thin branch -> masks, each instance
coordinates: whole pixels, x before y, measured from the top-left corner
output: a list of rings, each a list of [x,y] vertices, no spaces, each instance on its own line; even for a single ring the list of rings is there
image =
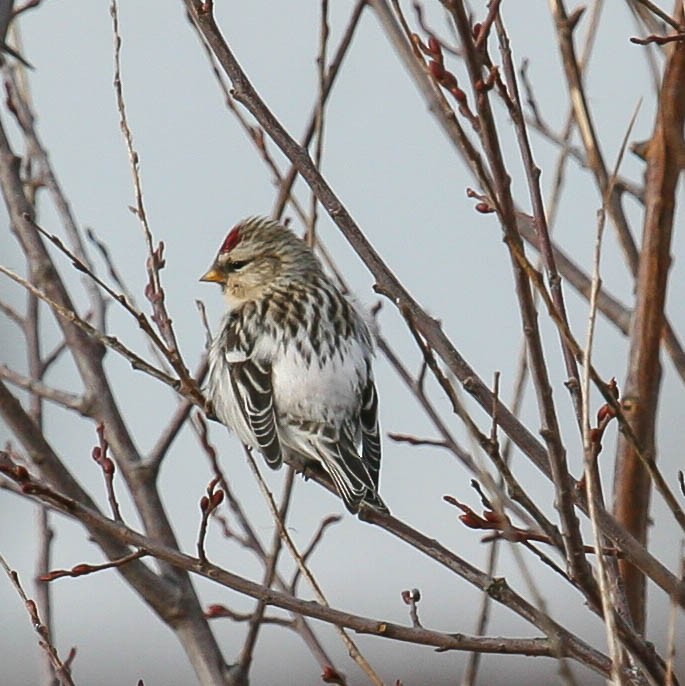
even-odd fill
[[[109,447],[109,444],[105,436],[105,427],[103,423],[97,424],[97,432],[99,444],[93,448],[91,455],[93,459],[101,468],[105,481],[108,498],[113,517],[116,521],[123,521],[122,518],[119,505],[114,490],[114,477],[116,470],[115,462],[107,455]]]
[[[163,432],[151,450],[147,457],[146,464],[151,471],[156,473],[159,469],[163,460],[174,441],[190,416],[190,412],[196,403],[189,399],[185,398],[179,404],[173,415],[167,424]],[[201,388],[208,371],[208,360],[204,355],[194,376],[198,388]]]
[[[341,521],[342,517],[339,515],[329,515],[321,521],[318,528],[309,544],[302,554],[302,559],[305,565],[321,541],[327,529],[331,526]],[[301,570],[298,566],[293,575],[293,578],[289,586],[290,590],[294,594],[301,574]]]
[[[306,149],[315,135],[317,123],[317,115],[319,108],[325,104],[331,92],[341,66],[348,52],[357,29],[363,11],[369,0],[357,0],[335,54],[331,62],[328,66],[326,76],[318,98],[305,128],[305,132],[301,139],[300,145]],[[276,218],[281,218],[286,204],[292,193],[292,187],[297,176],[298,170],[296,165],[292,164],[281,185],[272,215]]]
[[[0,312],[13,322],[20,328],[24,329],[25,323],[24,318],[13,308],[8,304],[0,300]]]
[[[249,612],[238,612],[220,604],[214,604],[209,606],[205,614],[208,619],[228,618],[235,622],[248,622],[253,617],[253,613]],[[295,620],[291,619],[285,619],[280,617],[264,615],[261,620],[263,625],[275,625],[297,631]]]
[[[53,364],[57,362],[64,352],[68,350],[66,342],[63,340],[55,346],[52,351],[45,356],[42,361],[43,374],[45,374]],[[90,313],[86,313],[83,318],[86,322],[90,320]]]
[[[417,606],[421,598],[421,595],[419,589],[415,588],[414,589],[402,591],[401,595],[403,602],[409,606],[410,617],[412,622],[412,626],[416,628],[423,627],[418,616],[418,611]]]
[[[101,564],[92,564],[82,563],[75,566],[70,569],[58,569],[50,571],[39,579],[44,582],[50,582],[65,577],[76,578],[105,570],[121,567],[135,560],[145,557],[148,553],[141,548],[129,554],[125,555],[120,558]]]
[[[51,522],[49,508],[44,505],[39,505],[36,512],[38,553],[35,566],[35,577],[34,584],[38,611],[41,616],[46,627],[51,632],[53,612],[52,611],[51,592],[48,584],[40,578],[49,571],[51,564],[52,543],[54,538],[54,531],[51,526]],[[43,676],[42,683],[52,686],[55,678],[55,671],[49,655],[46,654],[42,667]],[[65,664],[70,664],[70,659],[68,658]]]
[[[2,566],[23,602],[31,620],[32,625],[39,638],[39,644],[48,656],[50,661],[54,668],[56,675],[65,686],[75,686],[69,668],[60,658],[56,649],[51,640],[49,629],[42,621],[39,615],[36,604],[33,600],[28,598],[21,584],[17,572],[10,568],[4,558],[0,554],[0,566]]]
[[[196,547],[198,552],[198,558],[203,562],[207,561],[205,550],[205,542],[209,518],[216,510],[224,500],[225,495],[223,489],[215,490],[219,481],[219,477],[214,477],[210,482],[206,490],[206,495],[203,495],[200,501],[200,508],[202,515]]]
[[[507,89],[510,97],[504,100],[510,104],[509,111],[515,126],[520,151],[527,179],[529,192],[534,215],[540,253],[545,267],[552,297],[560,318],[568,326],[566,309],[561,280],[557,267],[551,240],[540,184],[541,171],[535,162],[522,110],[518,85],[511,52],[509,38],[499,12],[495,18],[500,49],[503,59]],[[569,378],[566,385],[570,392],[579,426],[581,421],[580,378],[575,357],[563,335],[559,332],[565,365]]]
[[[328,22],[329,5],[328,0],[321,0],[321,13],[319,37],[319,52],[317,57],[319,97],[316,112],[316,121],[315,130],[316,140],[313,161],[317,168],[321,170],[323,155],[325,120],[326,88],[327,55],[330,30]],[[309,220],[307,228],[307,242],[312,248],[316,245],[317,201],[316,195],[311,192]]]
[[[434,439],[420,438],[412,435],[389,432],[386,436],[392,440],[399,443],[407,443],[413,446],[426,446],[439,447],[449,449],[448,443],[441,439],[438,440]]]
[[[64,307],[53,300],[44,292],[14,272],[0,265],[0,273],[4,274],[17,283],[25,288],[47,304],[62,318],[75,325],[90,337],[118,353],[130,362],[133,369],[141,371],[164,383],[174,389],[178,391],[178,381],[146,362],[135,353],[120,342],[116,337],[103,334],[71,310]],[[203,407],[204,402],[195,401]]]
[[[665,686],[675,686],[677,679],[676,679],[674,667],[677,654],[676,644],[677,645],[676,635],[677,633],[677,605],[671,601],[671,609],[669,618],[668,633],[667,664],[665,682]],[[685,541],[681,540],[680,545],[680,573],[681,579],[685,580]]]
[[[585,463],[585,483],[587,488],[590,517],[596,546],[599,591],[609,650],[612,661],[612,682],[617,686],[624,683],[620,673],[623,655],[620,646],[613,614],[613,595],[609,586],[607,566],[604,560],[602,550],[604,543],[597,521],[597,509],[601,499],[601,486],[597,464],[597,455],[594,448],[599,444],[594,438],[590,425],[590,372],[597,308],[597,295],[601,282],[600,272],[601,250],[604,227],[604,208],[601,209],[599,217],[593,266],[593,288],[590,300],[590,311],[588,317],[588,325],[583,365],[584,371],[581,390],[582,398],[582,422]]]
[[[9,72],[8,96],[11,100],[12,109],[28,144],[31,156],[37,160],[40,166],[40,183],[45,185],[51,196],[73,251],[80,261],[93,271],[93,267],[83,242],[80,230],[69,202],[53,168],[47,151],[36,130],[35,123],[35,116],[31,108],[27,86],[23,85],[16,76],[16,71],[12,69]],[[82,282],[90,300],[92,310],[95,314],[95,326],[105,332],[105,301],[91,280],[84,276]]]
[[[682,30],[682,24],[660,8],[650,0],[634,0],[638,3],[643,6],[651,12],[657,17],[677,31]]]
[[[293,490],[295,470],[290,466],[287,471],[280,505],[277,512],[278,522],[273,535],[270,552],[267,559],[262,585],[267,588],[272,587],[276,573],[280,553],[282,549],[283,538],[280,532],[283,527],[284,529]],[[258,636],[267,606],[267,602],[260,597],[250,619],[248,631],[238,662],[242,677],[246,682]]]
[[[168,349],[170,361],[182,379],[188,378],[189,374],[181,355],[171,319],[166,310],[164,291],[161,284],[160,271],[164,266],[163,252],[164,246],[162,242],[155,248],[144,202],[140,169],[140,157],[134,147],[133,136],[128,119],[123,91],[121,71],[121,49],[122,39],[119,29],[118,6],[116,0],[111,0],[110,7],[114,39],[114,60],[115,64],[114,83],[117,105],[120,117],[120,126],[126,145],[134,186],[136,204],[134,211],[140,222],[146,243],[148,257],[146,263],[148,278],[148,286],[145,294],[152,305],[153,313],[152,319],[156,323]]]
[[[84,416],[91,417],[92,411],[86,398],[69,392],[53,388],[40,381],[21,374],[11,369],[6,364],[0,364],[0,377],[16,386],[22,388],[43,399],[48,400],[67,409],[73,410]]]

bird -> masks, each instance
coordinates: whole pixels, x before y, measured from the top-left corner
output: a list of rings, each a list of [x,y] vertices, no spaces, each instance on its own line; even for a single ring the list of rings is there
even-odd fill
[[[260,452],[270,468],[278,469],[284,460],[305,469],[315,463],[327,473],[348,511],[358,515],[362,502],[382,512],[389,512],[379,493],[381,446],[378,412],[378,396],[373,374],[374,340],[363,313],[335,285],[308,244],[280,222],[257,216],[242,220],[229,231],[208,271],[199,280],[220,284],[227,308],[208,352],[209,367],[207,393],[216,417],[233,430],[245,445]]]

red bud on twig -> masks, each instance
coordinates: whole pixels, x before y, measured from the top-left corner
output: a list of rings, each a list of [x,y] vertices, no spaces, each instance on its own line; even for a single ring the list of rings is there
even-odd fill
[[[488,204],[484,202],[481,202],[475,205],[476,212],[477,211],[484,214],[490,213],[494,213],[495,209]]]

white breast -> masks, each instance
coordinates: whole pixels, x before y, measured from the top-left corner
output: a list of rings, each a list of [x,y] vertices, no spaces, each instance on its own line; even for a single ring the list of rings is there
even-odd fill
[[[342,343],[341,354],[336,354],[322,363],[313,351],[310,364],[292,345],[273,357],[273,384],[275,404],[278,412],[299,419],[311,421],[323,421],[337,424],[359,412],[361,391],[367,380],[367,369],[366,358],[369,352],[364,350],[360,342],[354,339],[348,339]]]

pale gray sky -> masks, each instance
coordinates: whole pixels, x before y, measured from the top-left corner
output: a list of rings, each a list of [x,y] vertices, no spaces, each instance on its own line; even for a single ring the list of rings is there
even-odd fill
[[[367,11],[328,108],[323,171],[360,226],[415,297],[441,321],[462,354],[486,381],[501,371],[503,398],[510,397],[519,352],[520,330],[509,262],[495,217],[477,214],[464,189],[476,185],[436,125],[388,44],[372,12]],[[185,19],[182,3],[145,3],[122,0],[120,10],[124,90],[141,165],[146,205],[155,237],[167,244],[164,277],[168,305],[188,363],[199,359],[205,339],[194,301],[202,298],[215,325],[224,306],[218,290],[198,282],[228,228],[243,216],[271,211],[275,194],[267,169],[224,104],[195,33]],[[40,133],[81,226],[93,226],[142,304],[145,275],[143,236],[129,207],[134,201],[129,167],[119,127],[113,87],[113,43],[108,2],[45,2],[21,21],[25,56],[37,67],[30,77]],[[64,656],[76,644],[75,679],[79,685],[159,684],[179,686],[193,682],[193,674],[177,641],[112,571],[77,579],[62,579],[53,585],[57,645]],[[400,594],[404,588],[421,588],[420,616],[427,627],[472,634],[480,597],[474,589],[397,541],[345,514],[343,522],[332,529],[311,562],[333,606],[395,622],[409,622]],[[216,3],[219,25],[260,93],[293,134],[299,136],[315,100],[318,2],[276,3]],[[380,490],[393,512],[481,567],[488,553],[478,533],[464,529],[441,497],[448,493],[478,508],[467,473],[446,451],[399,446],[386,439]],[[642,49],[627,42],[636,33],[628,9],[610,2],[591,64],[588,89],[609,166],[613,163],[636,103],[644,97],[633,140],[648,138],[655,107]],[[527,57],[542,112],[557,129],[566,121],[566,92],[546,3],[503,3],[516,61]],[[193,437],[184,432],[164,464],[160,487],[183,548],[193,553],[199,521],[198,502],[212,473]],[[363,651],[389,684],[458,683],[465,656],[361,637]],[[150,448],[176,404],[171,394],[110,354],[108,367],[141,449]],[[10,583],[0,577],[0,661],[13,686],[36,683],[38,653],[29,620]],[[586,266],[591,262],[599,200],[592,181],[571,162],[567,190],[555,231],[561,245]],[[319,669],[300,640],[287,631],[265,627],[258,646],[251,683],[319,683]],[[105,503],[101,474],[89,458],[96,431],[50,407],[45,420],[52,443],[90,491]],[[30,593],[34,557],[32,505],[0,491],[0,552],[19,572]],[[384,431],[433,436],[431,427],[385,361],[379,357],[377,371]],[[216,425],[211,432],[231,481],[266,541],[273,526],[236,439]],[[679,430],[683,423],[682,385],[667,362],[660,425],[661,466],[670,480],[683,465]],[[590,641],[603,631],[573,592],[529,559],[553,616]],[[297,542],[305,546],[323,515],[345,511],[338,499],[298,479],[289,526]],[[482,683],[550,682],[558,670],[554,661],[486,657]],[[362,303],[375,304],[371,277],[325,215],[319,230]],[[102,560],[79,526],[58,516],[55,521],[54,567]],[[604,377],[624,378],[626,342],[600,318],[595,362]],[[578,446],[555,331],[543,322],[555,391],[570,446]],[[210,558],[234,571],[259,579],[262,571],[248,554],[213,531],[208,546]],[[606,286],[628,304],[632,285],[612,234],[608,229],[602,271]],[[415,371],[421,359],[397,312],[386,302],[380,317],[383,333]],[[653,548],[671,567],[678,551],[672,521],[657,502]],[[365,682],[330,627],[315,625],[352,685]],[[197,585],[205,604],[217,602],[248,611],[253,601],[200,581]],[[500,116],[520,206],[529,207],[511,126]],[[142,337],[123,312],[110,307],[110,328],[130,345],[144,351]],[[219,621],[214,625],[229,662],[241,647],[245,627]],[[511,636],[537,633],[500,607],[494,613],[492,633]],[[23,367],[24,354],[10,325],[2,318],[3,361]],[[2,209],[2,263],[20,270],[24,265]],[[550,493],[541,504],[552,511],[552,494],[545,481],[519,458],[516,468],[533,493]],[[351,0],[331,3],[331,45],[335,47],[352,6]],[[585,337],[586,305],[567,288],[570,317],[579,338]],[[534,136],[535,151],[548,190],[556,151]],[[651,638],[663,646],[667,605],[661,597],[650,617]],[[681,293],[683,245],[676,226],[671,293]],[[517,590],[527,591],[506,549],[501,567]],[[50,381],[60,387],[74,382],[67,363],[51,373]],[[640,182],[643,165],[629,154],[622,173]],[[678,329],[685,330],[683,306],[673,298],[669,311]],[[468,446],[468,438],[442,400],[439,404],[455,433]],[[46,208],[39,221],[50,231],[60,231],[56,215]],[[605,472],[610,473],[615,427],[605,445]],[[264,474],[278,494],[284,474]],[[528,402],[523,413],[536,431],[534,403]],[[56,257],[71,282],[78,283],[65,258]],[[574,474],[580,474],[580,454],[570,454]],[[444,27],[440,11],[429,15],[433,26]],[[4,280],[0,287],[21,302],[16,290]],[[137,526],[119,486],[125,514]],[[490,422],[476,409],[474,415],[486,429]],[[589,675],[578,668],[579,681],[591,684]],[[10,436],[0,424],[0,444]],[[472,3],[481,16],[484,2]]]

